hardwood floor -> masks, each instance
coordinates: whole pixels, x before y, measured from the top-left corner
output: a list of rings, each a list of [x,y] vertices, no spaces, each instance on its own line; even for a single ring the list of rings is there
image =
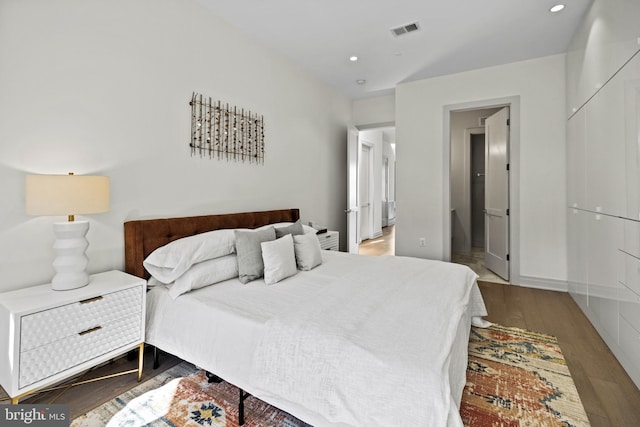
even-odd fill
[[[512,326],[556,336],[590,421],[592,427],[607,426],[615,427],[628,426],[640,426],[640,392],[577,305],[568,293],[534,289],[516,286],[479,282],[489,315],[487,319],[493,322],[508,326]]]
[[[125,375],[69,388],[36,394],[25,398],[19,403],[42,404],[69,404],[70,418],[73,419],[116,397],[139,384],[137,380],[137,373]],[[85,380],[137,368],[137,357],[130,361],[125,356],[88,372],[74,380]],[[160,367],[155,370],[151,368],[153,364],[153,353],[148,347],[145,352],[142,382],[149,379],[180,362],[181,360],[173,356],[162,353],[160,360]],[[0,404],[9,404],[8,399],[4,390],[0,386]]]
[[[386,227],[382,228],[382,236],[372,239],[365,240],[358,245],[358,253],[361,255],[377,256],[384,255],[395,255],[395,225],[391,225]]]
[[[489,312],[488,320],[507,326],[519,327],[556,336],[558,340],[592,426],[597,427],[611,427],[640,426],[640,390],[636,387],[595,330],[569,295],[565,293],[483,282],[478,282]],[[65,403],[70,405],[71,417],[76,417],[107,401],[138,384],[134,374],[124,376],[72,388],[61,396],[58,392],[40,394],[23,401],[27,403]],[[121,358],[92,372],[86,377],[103,375],[120,370],[135,368],[137,362]],[[164,355],[160,370],[151,369],[151,351],[146,351],[143,381],[176,364],[179,359]],[[0,388],[0,400],[6,395]]]

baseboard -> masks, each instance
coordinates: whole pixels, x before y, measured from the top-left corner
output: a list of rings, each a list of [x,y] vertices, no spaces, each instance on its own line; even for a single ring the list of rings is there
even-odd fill
[[[568,284],[566,280],[561,280],[528,276],[521,276],[515,280],[511,281],[512,284],[520,286],[538,289],[557,291],[564,292],[568,292]]]

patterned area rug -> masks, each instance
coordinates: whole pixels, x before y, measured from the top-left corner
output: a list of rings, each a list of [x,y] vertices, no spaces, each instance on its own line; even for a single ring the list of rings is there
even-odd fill
[[[554,337],[518,329],[495,325],[487,329],[471,328],[467,382],[462,398],[461,415],[466,426],[564,426],[587,427],[589,423],[559,347]],[[72,427],[125,426],[215,426],[238,427],[238,389],[226,383],[209,384],[204,372],[187,363],[183,362],[73,421]],[[265,426],[308,427],[305,423],[253,397],[249,397],[245,402],[245,426],[252,427]]]
[[[551,336],[514,328],[494,325],[487,329],[472,328],[470,337],[467,376],[467,383],[463,393],[461,415],[466,426],[548,426],[581,427],[590,425],[556,338]]]

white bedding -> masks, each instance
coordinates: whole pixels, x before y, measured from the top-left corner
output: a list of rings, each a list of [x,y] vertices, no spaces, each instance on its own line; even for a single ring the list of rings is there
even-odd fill
[[[252,394],[316,426],[380,425],[461,426],[458,409],[465,380],[468,336],[471,316],[485,316],[486,311],[472,271],[464,266],[404,257],[367,257],[323,250],[323,264],[311,271],[304,271],[269,287],[261,279],[245,285],[234,279],[182,295],[173,301],[164,286],[153,287],[148,296],[147,342],[212,372]]]

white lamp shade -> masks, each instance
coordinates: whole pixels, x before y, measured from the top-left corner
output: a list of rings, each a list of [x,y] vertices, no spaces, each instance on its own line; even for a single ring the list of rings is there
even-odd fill
[[[89,277],[86,271],[88,260],[85,252],[88,246],[86,235],[89,228],[89,221],[74,221],[73,215],[91,214],[109,211],[109,178],[105,176],[78,176],[71,174],[67,175],[27,175],[25,183],[25,208],[28,215],[69,215],[69,222],[54,223],[54,231],[56,238],[54,245],[54,251],[56,255],[53,266],[56,273],[52,280],[52,290],[68,290],[84,286],[89,283]]]
[[[103,176],[59,175],[27,175],[25,185],[25,205],[26,213],[32,215],[77,215],[108,212],[110,195],[109,188],[109,177]]]

